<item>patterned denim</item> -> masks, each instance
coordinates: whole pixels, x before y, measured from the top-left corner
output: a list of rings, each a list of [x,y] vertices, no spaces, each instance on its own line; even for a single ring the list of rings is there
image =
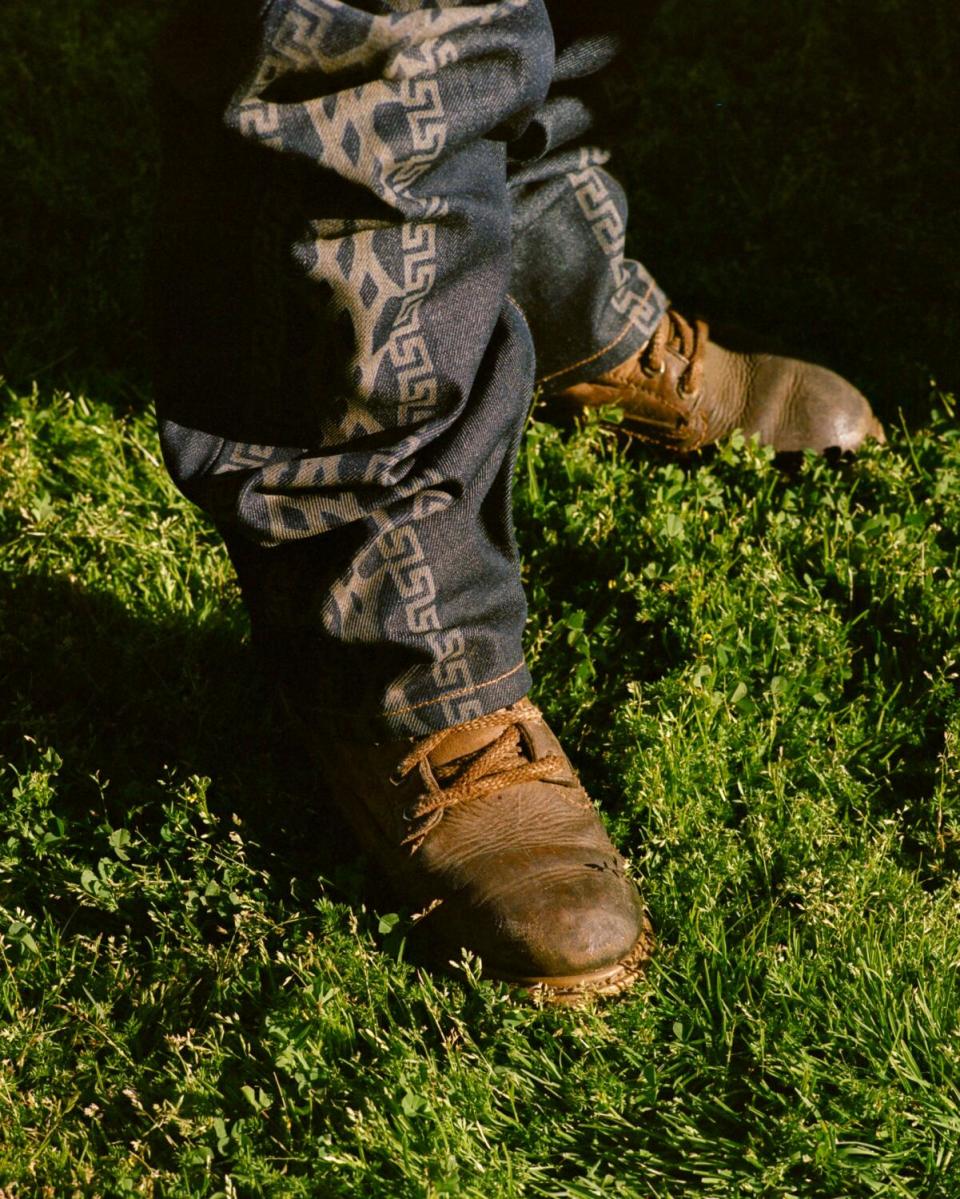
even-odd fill
[[[525,610],[511,516],[511,476],[536,377],[573,383],[611,367],[647,341],[665,309],[665,299],[641,266],[624,258],[626,204],[601,151],[581,142],[591,122],[575,81],[606,64],[615,46],[611,36],[582,37],[558,49],[543,0],[503,0],[469,5],[441,0],[206,0],[171,27],[159,54],[165,156],[154,261],[157,400],[164,456],[178,486],[211,514],[227,540],[260,642],[311,719],[358,736],[418,736],[519,700],[530,686],[521,647]]]

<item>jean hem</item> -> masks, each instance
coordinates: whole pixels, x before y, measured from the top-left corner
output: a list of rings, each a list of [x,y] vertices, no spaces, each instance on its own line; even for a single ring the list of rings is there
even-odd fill
[[[549,393],[591,381],[622,364],[647,344],[667,310],[669,301],[657,288],[651,293],[659,302],[655,318],[641,327],[631,321],[626,323],[611,341],[577,361],[538,378],[536,382],[537,387]]]
[[[458,692],[442,694],[406,708],[369,713],[344,713],[343,709],[326,708],[310,704],[309,715],[314,726],[325,738],[338,737],[346,741],[372,743],[405,739],[415,740],[457,725],[473,718],[489,714],[517,702],[528,694],[532,685],[532,679],[525,662],[521,662],[507,672]],[[299,719],[302,725],[305,714],[301,708]]]

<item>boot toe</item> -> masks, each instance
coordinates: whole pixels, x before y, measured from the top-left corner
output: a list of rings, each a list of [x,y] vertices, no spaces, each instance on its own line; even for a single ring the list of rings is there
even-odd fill
[[[778,430],[770,439],[778,450],[791,452],[809,449],[819,452],[834,448],[844,452],[856,452],[868,440],[885,441],[885,434],[868,401],[856,388],[840,376],[824,368],[797,362],[794,378],[781,412]]]
[[[552,864],[546,871],[527,868],[510,879],[501,862],[495,875],[500,881],[496,894],[481,896],[464,891],[446,900],[424,923],[433,926],[424,930],[432,949],[448,953],[465,948],[480,955],[486,975],[515,982],[575,988],[617,973],[621,966],[650,935],[640,896],[633,882],[622,873],[619,862],[578,863]]]
[[[643,931],[644,914],[637,890],[630,880],[604,869],[587,882],[582,878],[565,886],[543,888],[531,910],[519,913],[514,922],[514,938],[523,951],[518,973],[520,977],[537,981],[586,979],[616,969],[619,963],[630,955]]]

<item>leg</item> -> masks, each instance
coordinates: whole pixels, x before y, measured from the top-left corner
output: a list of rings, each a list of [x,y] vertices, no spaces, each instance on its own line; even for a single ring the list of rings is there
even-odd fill
[[[158,398],[165,455],[180,486],[215,517],[227,537],[262,640],[286,649],[300,686],[323,675],[317,707],[352,719],[397,734],[428,732],[518,700],[530,686],[520,650],[525,611],[509,512],[512,464],[531,391],[533,364],[529,333],[507,294],[509,242],[503,133],[539,103],[548,84],[553,45],[540,0],[391,13],[416,6],[305,0],[271,4],[258,24],[256,5],[246,3],[248,46],[219,91],[193,61],[205,38],[215,55],[239,40],[236,5],[201,6],[167,39],[167,161],[159,267]]]
[[[514,160],[510,176],[514,256],[511,292],[525,309],[537,352],[537,375],[541,384],[551,389],[573,385],[618,365],[649,342],[666,311],[668,301],[644,267],[624,255],[628,207],[622,187],[604,168],[610,154],[581,141],[593,123],[590,100],[582,95],[583,80],[606,67],[618,50],[618,38],[614,33],[576,38],[558,49],[553,94],[512,149]]]
[[[782,451],[829,448],[855,450],[868,438],[883,440],[883,432],[864,397],[842,378],[821,367],[769,355],[731,353],[710,340],[705,322],[689,322],[672,310],[644,267],[624,256],[627,208],[621,187],[603,168],[608,156],[598,148],[576,145],[591,126],[590,108],[580,93],[583,78],[605,67],[617,49],[617,34],[585,36],[585,23],[593,18],[623,27],[624,10],[619,4],[597,16],[559,4],[556,16],[570,41],[556,56],[555,91],[515,148],[520,159],[511,175],[515,256],[511,290],[524,307],[532,329],[548,411],[577,414],[591,407],[614,406],[623,409],[621,432],[684,455],[717,440],[737,427]]]
[[[620,990],[649,955],[650,937],[639,896],[564,755],[526,695],[529,679],[520,653],[524,608],[509,505],[514,455],[533,390],[533,345],[521,311],[507,294],[511,263],[506,149],[544,99],[553,66],[553,40],[542,0],[504,0],[476,5],[336,0],[215,0],[175,29],[168,44],[167,165],[158,254],[158,399],[165,456],[180,486],[211,513],[227,537],[261,645],[278,668],[282,691],[334,799],[406,904],[425,908],[417,938],[443,962],[471,948],[494,975],[547,989],[554,998]]]

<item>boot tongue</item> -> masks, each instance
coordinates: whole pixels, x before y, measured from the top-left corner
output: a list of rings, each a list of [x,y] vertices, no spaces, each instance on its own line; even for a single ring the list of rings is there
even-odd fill
[[[505,722],[503,725],[495,725],[478,728],[462,730],[455,728],[451,730],[450,735],[441,742],[429,755],[430,765],[434,767],[445,766],[467,755],[474,754],[491,744],[510,726]]]

